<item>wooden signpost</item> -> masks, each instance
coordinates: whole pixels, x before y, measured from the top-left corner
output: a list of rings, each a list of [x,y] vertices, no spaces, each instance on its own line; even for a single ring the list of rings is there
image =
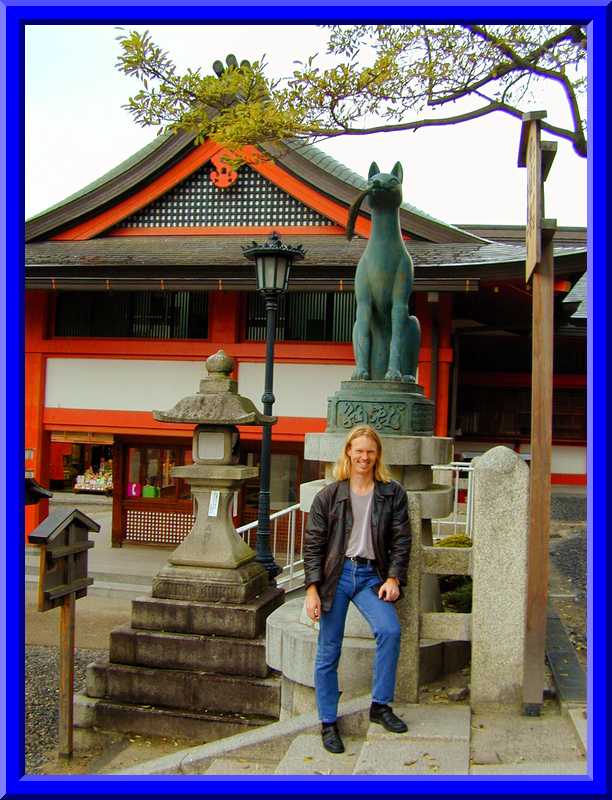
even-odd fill
[[[544,219],[544,195],[543,186],[556,153],[556,142],[541,142],[540,123],[547,113],[539,110],[524,115],[519,149],[518,166],[527,168],[526,282],[532,284],[532,372],[531,427],[530,516],[524,670],[523,675],[523,714],[539,716],[543,701],[548,579],[552,428],[554,274],[553,241],[557,220]]]
[[[40,546],[40,563],[38,593],[38,611],[45,611],[61,606],[60,629],[60,696],[59,719],[59,756],[70,758],[73,752],[73,708],[75,629],[75,600],[87,594],[87,587],[93,583],[93,578],[88,577],[87,553],[95,544],[88,540],[88,531],[98,532],[101,526],[76,509],[69,511],[61,510],[50,515],[30,534],[29,542]]]

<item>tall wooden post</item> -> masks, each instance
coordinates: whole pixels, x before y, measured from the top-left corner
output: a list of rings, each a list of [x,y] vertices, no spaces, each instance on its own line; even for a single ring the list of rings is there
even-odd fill
[[[527,186],[528,212],[526,232],[526,282],[532,282],[532,372],[531,427],[530,517],[524,663],[523,670],[523,714],[539,716],[543,702],[548,580],[552,430],[554,275],[553,242],[556,220],[544,220],[544,197],[543,186],[556,152],[556,143],[542,143],[540,137],[540,121],[546,116],[546,112],[532,112],[523,116],[518,166],[527,168]]]
[[[75,592],[65,595],[61,606],[60,627],[59,670],[60,674],[59,701],[59,756],[71,758],[73,751],[73,702],[74,680],[75,620]],[[73,552],[67,552],[65,560],[65,574],[66,584],[71,585],[76,577],[75,556]],[[75,543],[76,526],[72,524],[66,528],[66,542],[68,551]]]
[[[38,611],[47,611],[60,605],[59,692],[59,755],[71,759],[73,752],[73,706],[76,599],[87,595],[87,587],[94,582],[87,574],[87,552],[95,544],[87,539],[87,531],[99,531],[101,526],[76,509],[68,511],[57,511],[48,516],[30,535],[30,541],[40,546],[40,568],[38,590]]]
[[[73,699],[74,677],[75,613],[75,593],[70,593],[64,597],[61,607],[60,628],[60,665],[59,714],[59,755],[71,759],[73,752]]]

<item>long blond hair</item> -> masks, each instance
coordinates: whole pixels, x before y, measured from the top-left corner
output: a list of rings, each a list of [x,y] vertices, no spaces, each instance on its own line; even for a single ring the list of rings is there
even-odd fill
[[[391,476],[389,471],[383,460],[383,448],[381,438],[373,427],[366,425],[354,427],[349,433],[346,438],[341,452],[334,467],[333,474],[337,480],[345,480],[350,479],[351,473],[351,466],[349,450],[354,439],[364,436],[369,438],[375,442],[377,447],[377,455],[374,467],[374,479],[388,484],[391,480]]]

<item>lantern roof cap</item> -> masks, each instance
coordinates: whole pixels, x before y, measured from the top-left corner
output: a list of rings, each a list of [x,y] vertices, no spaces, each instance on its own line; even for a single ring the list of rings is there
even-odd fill
[[[306,252],[301,244],[293,245],[289,245],[283,242],[276,232],[272,232],[268,239],[261,243],[252,241],[250,245],[243,246],[242,250],[245,257],[251,260],[255,260],[259,255],[272,255],[276,254],[288,257],[292,260],[302,260],[305,256]]]
[[[206,360],[206,367],[209,375],[200,382],[199,391],[180,400],[168,411],[153,410],[153,418],[161,422],[218,425],[252,425],[273,424],[277,421],[276,417],[261,414],[250,399],[238,394],[236,381],[230,378],[230,374],[236,367],[235,361],[221,349]]]

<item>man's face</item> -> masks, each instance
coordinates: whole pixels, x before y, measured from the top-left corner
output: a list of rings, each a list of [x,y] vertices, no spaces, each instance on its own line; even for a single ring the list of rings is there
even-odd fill
[[[374,468],[378,454],[378,450],[376,442],[368,436],[361,436],[356,438],[349,444],[348,453],[351,465],[351,474],[363,476],[373,475]]]

